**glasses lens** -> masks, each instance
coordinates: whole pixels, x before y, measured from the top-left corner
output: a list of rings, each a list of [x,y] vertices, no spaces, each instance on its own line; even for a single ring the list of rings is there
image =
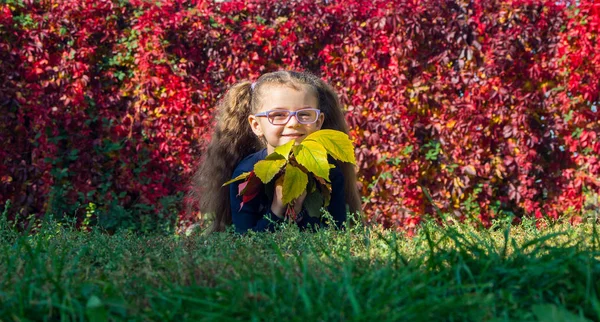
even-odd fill
[[[280,125],[285,124],[288,120],[290,115],[289,111],[282,110],[280,111],[272,111],[268,113],[268,117],[270,122],[275,125]]]
[[[299,110],[296,115],[299,122],[304,123],[312,123],[316,121],[317,117],[317,111],[313,110]]]

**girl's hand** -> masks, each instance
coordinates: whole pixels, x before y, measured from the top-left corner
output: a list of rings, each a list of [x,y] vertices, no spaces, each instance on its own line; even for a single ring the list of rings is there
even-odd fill
[[[307,192],[305,189],[302,194],[294,201],[294,211],[297,215],[302,209],[303,203],[306,197],[307,193]]]
[[[274,214],[280,218],[284,218],[287,207],[283,204],[282,200],[283,194],[283,189],[282,185],[275,185],[274,197],[272,202],[271,209]],[[294,206],[294,210],[296,214],[302,210],[302,206],[304,201],[307,194],[307,190],[303,190],[305,191],[297,198],[293,201]]]

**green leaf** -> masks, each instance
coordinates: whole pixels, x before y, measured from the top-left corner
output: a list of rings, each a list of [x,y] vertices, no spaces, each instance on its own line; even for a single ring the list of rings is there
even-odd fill
[[[232,183],[240,180],[245,179],[249,176],[251,172],[246,172],[241,174],[235,178],[228,181],[223,184],[222,187],[223,187]]]
[[[275,148],[274,153],[276,153],[282,156],[287,160],[289,156],[290,152],[292,148],[295,144],[295,140],[292,140],[287,143],[283,145],[279,146]]]
[[[278,153],[275,152],[270,154],[264,159],[267,160],[286,160],[288,159],[284,157]]]
[[[557,321],[575,321],[580,322],[591,321],[583,317],[582,317],[569,311],[565,308],[561,306],[557,306],[553,304],[540,304],[536,305],[533,305],[532,310],[535,315],[539,321],[546,321],[550,322]]]
[[[286,159],[266,159],[260,161],[255,164],[254,169],[257,177],[264,183],[268,183],[278,174],[282,167],[286,165],[287,161]]]
[[[571,110],[567,113],[568,114],[564,116],[564,120],[565,122],[569,122],[573,117],[573,110]]]
[[[317,190],[309,192],[304,200],[303,205],[307,212],[310,217],[321,218],[321,208],[324,204],[324,198],[322,194]]]
[[[323,145],[323,146],[332,157],[343,162],[348,162],[354,164],[356,164],[353,145],[347,134],[340,131],[325,129],[327,130],[320,130],[312,133],[303,140],[301,144],[305,144],[305,142],[315,141]]]
[[[308,180],[308,175],[298,168],[288,164],[285,171],[283,183],[283,191],[282,202],[285,204],[289,204],[293,200],[299,197],[303,193],[307,186]]]
[[[90,321],[108,321],[108,313],[102,302],[96,295],[92,295],[88,300],[86,307],[86,315]]]
[[[321,177],[330,182],[329,175],[330,166],[328,162],[326,149],[319,142],[313,141],[304,141],[295,149],[294,154],[298,163],[317,176]]]
[[[320,178],[315,176],[315,178],[316,182],[319,187],[320,192],[323,197],[324,201],[324,207],[328,207],[330,202],[332,188],[331,183],[326,182],[323,178]]]
[[[102,307],[103,305],[102,301],[95,295],[92,295],[88,300],[87,305],[86,303],[86,308],[95,308]]]

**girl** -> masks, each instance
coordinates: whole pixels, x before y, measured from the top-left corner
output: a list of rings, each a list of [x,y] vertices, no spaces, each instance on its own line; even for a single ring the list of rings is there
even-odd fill
[[[218,107],[217,125],[207,149],[201,167],[194,176],[191,193],[192,200],[197,201],[202,214],[212,214],[213,224],[209,231],[223,231],[227,225],[234,224],[236,232],[243,233],[248,230],[261,231],[272,231],[275,223],[283,221],[286,209],[281,200],[281,187],[276,187],[271,201],[263,190],[256,198],[240,207],[241,199],[238,195],[238,182],[222,187],[223,183],[242,173],[253,170],[255,163],[263,159],[278,146],[293,140],[299,142],[308,135],[322,128],[338,130],[348,134],[349,130],[338,97],[329,85],[310,73],[289,71],[280,71],[262,75],[255,83],[246,81],[233,85],[227,92]],[[352,164],[335,162],[336,168],[331,169],[330,176],[332,187],[331,201],[328,210],[339,228],[346,219],[346,203],[351,213],[361,212],[360,198],[356,185],[356,175]],[[320,219],[308,216],[302,206],[306,192],[295,201],[295,211],[298,215],[296,222],[302,229],[310,224],[325,225]]]

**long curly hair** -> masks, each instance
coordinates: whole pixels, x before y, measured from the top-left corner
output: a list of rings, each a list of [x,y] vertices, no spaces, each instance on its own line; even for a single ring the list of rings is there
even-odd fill
[[[252,131],[248,120],[248,116],[257,112],[261,105],[261,95],[272,85],[288,86],[299,91],[307,85],[318,96],[318,107],[325,116],[322,129],[331,129],[349,133],[349,128],[345,119],[340,101],[334,90],[326,83],[311,73],[291,71],[278,71],[265,74],[258,78],[256,82],[243,81],[232,86],[217,106],[216,127],[199,168],[193,177],[189,197],[200,212],[204,219],[212,220],[211,232],[222,231],[232,223],[229,193],[229,186],[222,187],[223,183],[231,179],[232,173],[239,162],[245,157],[266,147],[266,139],[257,137]],[[357,188],[355,166],[347,163],[339,163],[345,179],[345,190],[346,202],[351,213],[361,213],[361,199]]]

